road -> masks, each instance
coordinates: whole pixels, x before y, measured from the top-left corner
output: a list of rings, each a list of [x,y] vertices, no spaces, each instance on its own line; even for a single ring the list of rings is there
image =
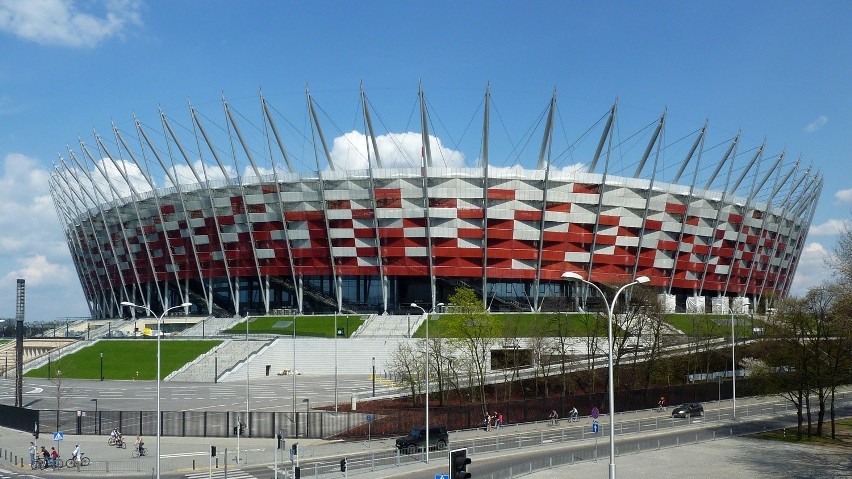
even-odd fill
[[[57,409],[57,395],[62,409],[93,411],[95,405],[93,399],[97,399],[97,407],[102,410],[156,410],[156,381],[100,381],[63,379],[60,384],[53,380],[24,378],[23,402],[26,407],[38,409]],[[163,381],[161,385],[161,409],[165,411],[175,410],[188,411],[240,411],[246,408],[246,382],[206,383],[179,383]],[[250,381],[248,385],[249,407],[251,411],[288,411],[293,409],[293,385],[292,376],[277,377]],[[334,404],[335,380],[333,376],[313,376],[301,375],[296,377],[296,404],[301,407],[303,399],[310,399],[311,405],[315,407]],[[354,392],[365,393],[373,388],[369,377],[364,375],[339,375],[337,379],[337,396],[340,403],[349,403]],[[0,403],[14,405],[14,379],[0,379]],[[379,383],[377,393],[381,393],[383,389]]]

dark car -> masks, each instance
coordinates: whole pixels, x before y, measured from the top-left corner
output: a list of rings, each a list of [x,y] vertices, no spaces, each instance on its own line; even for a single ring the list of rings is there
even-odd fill
[[[396,448],[402,452],[411,454],[424,449],[426,442],[426,427],[415,427],[407,435],[396,440]],[[445,426],[431,426],[429,429],[429,443],[430,449],[442,450],[446,448],[448,441],[448,433]]]
[[[703,416],[704,409],[702,404],[698,403],[685,403],[674,407],[672,411],[672,418],[685,418],[695,416]]]

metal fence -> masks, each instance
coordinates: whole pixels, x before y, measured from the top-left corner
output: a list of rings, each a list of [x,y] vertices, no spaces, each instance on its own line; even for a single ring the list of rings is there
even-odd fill
[[[318,411],[302,412],[186,411],[161,411],[161,435],[183,437],[235,437],[238,424],[244,424],[243,436],[265,438],[273,438],[282,430],[285,437],[320,438],[357,438],[397,436],[408,432],[413,427],[425,424],[425,411],[423,407],[402,408],[349,412]],[[43,428],[59,431],[72,431],[76,434],[93,435],[105,434],[117,427],[123,434],[150,436],[156,435],[156,411],[90,411],[41,410],[35,412]],[[546,419],[551,410],[556,410],[563,418],[572,407],[576,407],[582,415],[587,415],[595,406],[605,415],[607,411],[606,393],[598,393],[550,398],[492,402],[487,404],[488,411],[502,413],[505,424],[534,422]],[[659,396],[665,396],[670,404],[685,402],[702,402],[729,399],[731,395],[731,384],[713,382],[629,391],[619,391],[616,395],[616,410],[641,410],[655,405]],[[481,404],[442,407],[434,400],[430,406],[430,423],[444,425],[450,430],[477,429],[482,423],[484,410]],[[738,388],[741,396],[753,394],[747,380],[738,381]],[[22,430],[31,430],[32,423],[24,427],[8,426]],[[20,416],[12,414],[4,414],[0,408],[0,423],[3,416]]]
[[[750,423],[727,424],[720,408],[718,415],[710,413],[703,417],[678,419],[663,415],[629,420],[624,420],[625,414],[616,414],[616,434],[619,438],[616,448],[616,456],[752,434],[774,428],[786,423],[794,409],[789,401],[772,401],[763,403],[743,405],[737,409],[737,417],[746,418],[760,416],[767,420]],[[467,448],[469,455],[498,453],[502,451],[541,447],[570,442],[576,444],[571,453],[556,453],[550,458],[524,462],[490,475],[491,479],[511,478],[550,468],[572,464],[583,461],[598,460],[599,456],[608,457],[608,449],[603,441],[609,437],[605,427],[597,433],[593,433],[591,423],[580,424],[571,423],[567,426],[550,428],[545,426],[535,431],[511,432],[511,427],[498,434],[466,440],[451,440],[451,449]],[[374,447],[375,452],[365,452],[347,455],[348,470],[353,473],[398,467],[425,462],[425,451],[414,454],[403,454],[391,446]],[[303,461],[300,468],[302,478],[317,478],[329,475],[339,474],[339,457],[331,460]],[[839,393],[836,398],[838,410],[842,408],[847,412],[852,406],[852,396],[847,393]],[[431,459],[440,461],[446,457],[446,452],[433,451],[429,453]],[[669,431],[673,434],[644,437],[637,433]],[[704,424],[706,428],[682,428],[696,423]],[[779,416],[787,417],[785,421],[778,421]],[[601,443],[599,448],[595,439]]]

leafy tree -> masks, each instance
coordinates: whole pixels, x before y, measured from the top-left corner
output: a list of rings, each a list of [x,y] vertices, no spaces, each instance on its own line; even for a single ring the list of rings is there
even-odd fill
[[[458,350],[461,355],[465,357],[470,368],[470,373],[476,387],[476,397],[482,404],[483,408],[487,410],[486,393],[486,381],[489,368],[490,351],[501,334],[501,324],[499,320],[485,310],[481,300],[472,289],[460,287],[448,298],[451,306],[450,313],[444,316],[441,321],[444,334],[450,344]]]

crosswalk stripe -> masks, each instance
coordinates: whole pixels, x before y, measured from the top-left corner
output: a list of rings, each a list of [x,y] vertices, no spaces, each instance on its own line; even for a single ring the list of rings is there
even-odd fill
[[[204,479],[212,477],[213,479],[225,478],[225,473],[223,469],[213,471],[212,476],[207,472],[201,472],[184,475],[184,479]],[[233,469],[229,469],[228,474],[228,479],[257,479],[257,477],[240,470]]]

